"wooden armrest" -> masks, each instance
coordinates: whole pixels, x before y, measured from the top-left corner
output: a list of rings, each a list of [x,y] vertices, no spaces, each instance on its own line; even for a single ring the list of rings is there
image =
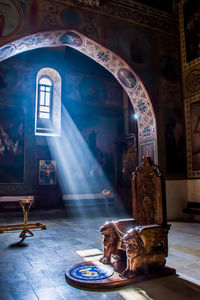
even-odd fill
[[[135,219],[124,219],[117,221],[113,222],[116,227],[119,231],[124,233],[125,235],[127,231],[135,227],[137,223]]]

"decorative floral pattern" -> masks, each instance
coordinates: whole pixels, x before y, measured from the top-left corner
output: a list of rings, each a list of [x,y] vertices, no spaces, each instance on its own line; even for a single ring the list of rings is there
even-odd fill
[[[110,57],[109,59],[109,54],[108,50],[107,53],[103,52],[104,51],[99,51],[97,55],[98,58],[104,62],[105,62],[109,61]]]
[[[143,114],[146,112],[147,108],[145,101],[141,99],[142,100],[139,100],[137,104],[138,109],[142,115]]]
[[[150,139],[156,139],[157,135],[156,130],[156,121],[152,105],[147,92],[142,82],[125,61],[107,49],[96,42],[73,30],[62,30],[58,31],[46,32],[31,35],[20,39],[0,48],[0,60],[3,60],[21,52],[42,47],[67,45],[83,53],[99,63],[113,74],[113,75],[120,83],[129,96],[129,97],[138,116],[137,122],[138,122],[138,131],[139,144]]]

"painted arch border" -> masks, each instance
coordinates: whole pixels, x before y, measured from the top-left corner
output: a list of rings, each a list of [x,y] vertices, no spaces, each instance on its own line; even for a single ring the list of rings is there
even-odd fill
[[[138,160],[140,164],[143,155],[147,155],[142,150],[142,144],[150,145],[152,151],[153,148],[153,155],[154,163],[158,163],[157,144],[157,134],[155,113],[149,96],[141,80],[137,75],[125,61],[113,52],[96,42],[82,34],[74,30],[57,30],[55,31],[41,32],[29,35],[13,41],[0,48],[0,62],[10,57],[25,51],[31,50],[44,47],[69,46],[75,49],[91,58],[108,70],[119,82],[126,92],[133,106],[134,110],[137,115],[138,133],[138,153],[139,155]]]

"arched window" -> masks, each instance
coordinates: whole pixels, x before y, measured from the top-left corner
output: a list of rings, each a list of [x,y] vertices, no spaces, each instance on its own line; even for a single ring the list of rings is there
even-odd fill
[[[51,120],[52,102],[52,97],[53,85],[51,80],[47,77],[42,77],[39,81],[39,90],[38,97],[39,95],[38,103],[39,101],[38,110],[38,122],[39,120],[40,119],[46,119]]]
[[[35,121],[35,135],[50,136],[60,136],[61,124],[61,78],[59,74],[56,70],[49,68],[43,68],[38,72],[36,82],[36,98]]]

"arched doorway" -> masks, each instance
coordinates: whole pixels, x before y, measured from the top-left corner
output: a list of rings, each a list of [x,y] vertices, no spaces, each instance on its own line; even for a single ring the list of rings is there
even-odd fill
[[[157,146],[157,139],[156,120],[152,104],[148,94],[141,80],[124,60],[111,51],[89,38],[80,33],[73,30],[61,30],[59,31],[51,31],[32,34],[9,43],[0,48],[0,61],[1,61],[22,52],[39,48],[44,47],[69,46],[77,50],[86,55],[100,64],[110,72],[111,72],[121,85],[126,92],[133,106],[136,116],[137,114],[138,134],[138,161],[141,162],[141,156],[149,156],[153,159],[155,163],[158,163]]]

